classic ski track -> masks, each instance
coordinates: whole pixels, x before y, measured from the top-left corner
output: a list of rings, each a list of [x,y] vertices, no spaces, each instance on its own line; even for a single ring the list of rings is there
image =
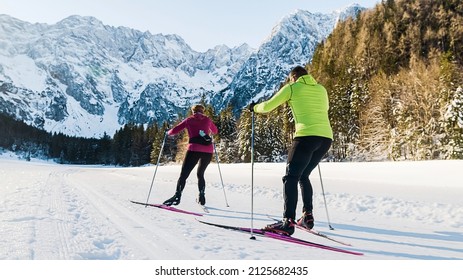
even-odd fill
[[[76,191],[80,192],[93,207],[104,217],[113,224],[118,231],[121,232],[124,238],[137,247],[136,251],[144,252],[146,258],[151,259],[159,259],[159,251],[163,251],[162,259],[195,259],[196,257],[185,253],[182,249],[187,245],[182,239],[175,243],[170,242],[170,233],[171,228],[159,228],[151,225],[153,222],[132,211],[128,212],[127,207],[121,207],[121,201],[117,201],[103,194],[101,194],[96,190],[97,184],[89,184],[81,180],[77,180],[71,184],[75,186]],[[131,224],[131,228],[126,226]],[[167,234],[167,238],[162,237]]]
[[[64,173],[54,172],[50,174],[46,187],[49,188],[50,195],[49,196],[49,214],[55,216],[53,226],[49,228],[49,232],[56,228],[57,241],[60,245],[58,248],[58,259],[70,259],[70,252],[79,251],[80,247],[72,248],[73,246],[69,243],[72,237],[70,232],[71,232],[70,226],[72,222],[66,210],[70,210],[70,208],[66,209],[65,202],[69,204],[69,194],[65,195],[64,187],[65,189],[64,180]],[[77,246],[80,243],[76,243]]]
[[[49,174],[45,183],[41,188],[39,201],[39,205],[48,205],[47,211],[43,213],[39,212],[41,208],[37,208],[35,215],[37,220],[34,224],[34,234],[33,238],[34,242],[41,244],[41,250],[37,250],[33,249],[32,259],[70,259],[72,253],[81,249],[78,243],[71,244],[72,237],[71,230],[69,225],[73,224],[72,218],[66,208],[66,204],[68,201],[68,196],[65,194],[63,180],[64,173],[54,171]],[[55,238],[50,238],[50,236],[55,236]],[[43,250],[44,246],[48,250]]]

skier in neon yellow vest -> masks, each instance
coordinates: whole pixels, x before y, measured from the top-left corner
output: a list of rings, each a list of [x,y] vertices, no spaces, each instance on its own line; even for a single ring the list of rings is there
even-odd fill
[[[256,113],[268,113],[284,103],[289,103],[295,122],[295,136],[288,154],[286,173],[283,178],[284,196],[284,212],[282,221],[266,226],[263,230],[289,235],[294,234],[294,224],[296,223],[304,227],[311,229],[314,225],[312,196],[313,198],[313,190],[309,178],[310,174],[326,154],[331,146],[333,134],[328,115],[329,103],[327,92],[323,86],[317,83],[304,67],[298,66],[293,68],[289,75],[290,83],[284,86],[272,97],[267,101],[257,104],[252,102],[248,108]],[[302,217],[296,221],[296,211],[298,196],[297,184],[300,183],[303,206]]]

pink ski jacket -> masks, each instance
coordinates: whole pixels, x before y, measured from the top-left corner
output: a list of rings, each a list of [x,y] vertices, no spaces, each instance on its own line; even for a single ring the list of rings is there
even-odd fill
[[[200,130],[204,131],[204,133],[209,135],[218,133],[218,129],[211,119],[201,113],[196,113],[191,116],[185,119],[180,123],[171,129],[167,132],[169,136],[175,135],[179,133],[186,128],[190,139],[194,137],[200,136]],[[195,143],[189,143],[187,149],[190,151],[202,152],[209,153],[213,153],[214,151],[213,145],[203,145]]]

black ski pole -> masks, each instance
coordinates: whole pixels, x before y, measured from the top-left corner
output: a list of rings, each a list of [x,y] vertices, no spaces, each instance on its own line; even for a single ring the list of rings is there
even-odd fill
[[[218,167],[220,178],[224,195],[225,200],[227,208],[229,205],[227,199],[224,185],[221,171],[219,162],[219,158],[215,143],[216,142],[213,142],[214,152],[215,150],[216,159]]]
[[[149,191],[146,202],[146,204],[148,204],[149,198],[151,193],[155,178],[160,161],[161,157],[164,147],[167,137],[168,135],[166,130],[164,137],[158,157],[156,166]],[[148,205],[144,206],[147,207],[147,206]]]
[[[322,178],[320,166],[318,163],[318,168],[320,180],[322,191],[323,196],[324,200],[325,207],[328,223],[329,228],[330,230],[334,230],[334,229],[331,225],[329,216],[328,211],[328,209],[325,195],[323,183]]]
[[[254,112],[252,107],[251,122],[251,231],[251,235],[250,239],[255,240],[256,238],[254,235],[253,230],[254,226],[253,225],[253,213],[254,201],[253,197],[254,191],[254,129],[255,131],[254,124]]]

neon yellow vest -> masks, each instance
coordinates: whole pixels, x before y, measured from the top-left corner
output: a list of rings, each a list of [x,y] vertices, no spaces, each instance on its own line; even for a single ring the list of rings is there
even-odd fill
[[[323,86],[317,83],[311,75],[305,75],[298,78],[296,82],[286,85],[279,90],[273,97],[266,101],[255,105],[254,112],[259,113],[268,113],[287,101],[290,106],[295,122],[295,137],[306,136],[320,136],[333,139],[333,134],[328,115],[329,103],[327,92]]]

